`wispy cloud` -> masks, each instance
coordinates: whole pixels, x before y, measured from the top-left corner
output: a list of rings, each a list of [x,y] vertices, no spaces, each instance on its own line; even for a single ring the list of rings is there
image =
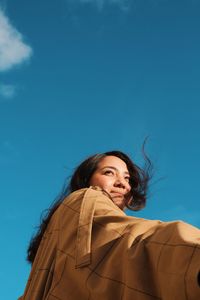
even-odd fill
[[[74,2],[82,4],[92,4],[96,6],[100,11],[105,7],[109,5],[109,6],[113,5],[119,7],[121,10],[126,11],[128,10],[131,3],[131,0],[67,0],[70,2]]]
[[[13,26],[1,8],[0,9],[0,71],[4,71],[8,70],[12,68],[16,65],[23,63],[25,60],[29,59],[32,53],[32,51],[31,47],[24,42],[22,34],[15,28]],[[10,91],[10,95],[12,94],[11,89]]]
[[[1,103],[2,99],[10,100],[11,99],[16,95],[16,86],[8,84],[0,84],[0,101]]]

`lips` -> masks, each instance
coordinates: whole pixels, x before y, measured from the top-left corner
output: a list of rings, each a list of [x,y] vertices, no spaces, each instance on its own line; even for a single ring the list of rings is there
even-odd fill
[[[123,193],[115,192],[111,192],[112,195],[114,195],[114,197],[124,197],[124,194]]]

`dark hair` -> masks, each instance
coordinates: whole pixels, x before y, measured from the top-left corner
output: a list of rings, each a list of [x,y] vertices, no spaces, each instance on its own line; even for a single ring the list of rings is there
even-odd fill
[[[131,196],[131,200],[124,204],[130,209],[133,210],[139,210],[143,208],[146,203],[148,184],[152,176],[152,166],[151,162],[144,152],[144,148],[145,142],[144,142],[142,150],[145,161],[145,165],[143,169],[136,165],[131,160],[127,155],[120,151],[112,151],[94,155],[89,157],[85,160],[78,166],[73,174],[69,183],[66,188],[64,188],[62,192],[51,207],[47,211],[46,215],[42,220],[37,233],[31,240],[27,252],[27,260],[31,263],[33,263],[36,253],[43,235],[52,216],[55,211],[63,201],[66,196],[70,193],[82,188],[86,188],[90,186],[90,180],[93,174],[96,170],[100,161],[107,156],[115,156],[119,158],[125,162],[128,170],[130,174]]]

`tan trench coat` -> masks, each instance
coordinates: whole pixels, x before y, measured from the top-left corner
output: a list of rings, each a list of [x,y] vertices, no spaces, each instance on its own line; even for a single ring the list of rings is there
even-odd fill
[[[200,288],[198,284],[200,267],[200,231],[191,225],[180,222],[161,222],[126,216],[124,212],[120,210],[100,188],[90,187],[90,188],[78,190],[67,197],[54,214],[44,235],[37,253],[24,294],[19,300],[123,300],[200,300]]]

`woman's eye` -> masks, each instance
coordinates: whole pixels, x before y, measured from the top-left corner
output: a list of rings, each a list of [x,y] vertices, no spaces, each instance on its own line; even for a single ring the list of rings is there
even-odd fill
[[[107,170],[103,173],[106,175],[113,175],[113,171],[111,170]]]
[[[128,183],[130,181],[130,177],[126,176],[128,177],[125,177],[125,179]]]

